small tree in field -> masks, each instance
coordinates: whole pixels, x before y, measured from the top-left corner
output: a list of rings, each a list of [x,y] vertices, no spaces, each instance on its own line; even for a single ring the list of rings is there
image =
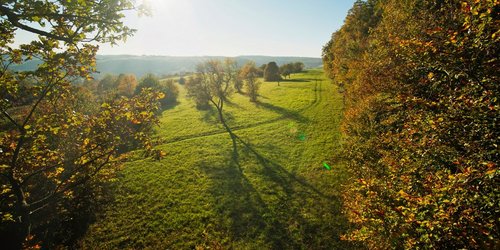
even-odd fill
[[[282,79],[280,75],[280,70],[276,62],[269,62],[266,67],[264,71],[264,80],[267,81],[278,81],[278,85],[279,83],[279,81],[282,80]]]
[[[230,59],[226,59],[224,62],[216,60],[211,60],[198,65],[196,75],[186,86],[188,89],[189,96],[195,99],[197,103],[202,103],[207,102],[213,105],[217,110],[219,119],[228,132],[232,133],[225,120],[223,114],[223,107],[229,96],[232,91],[232,86],[237,76],[237,67],[236,62]]]
[[[290,72],[295,73],[299,73],[303,71],[305,66],[304,63],[300,62],[295,62],[291,64],[292,66],[292,71]]]
[[[291,64],[285,64],[281,66],[280,65],[280,70],[281,76],[282,74],[284,78],[289,78],[292,73],[293,73],[293,69]]]
[[[258,79],[258,67],[257,69],[254,62],[249,62],[244,65],[240,72],[240,76],[243,80],[244,79],[247,92],[252,102],[257,102],[258,92],[261,82]]]
[[[191,77],[186,80],[185,86],[187,90],[187,96],[191,98],[195,101],[196,105],[196,108],[201,110],[208,109],[210,106],[209,102],[210,96],[208,95],[208,91],[206,91],[202,88],[206,87],[202,84],[202,79],[200,76],[196,75]]]

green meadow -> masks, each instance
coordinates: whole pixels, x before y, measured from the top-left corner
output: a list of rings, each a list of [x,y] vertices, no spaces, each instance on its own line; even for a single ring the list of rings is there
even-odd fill
[[[340,194],[342,182],[346,179],[345,172],[342,166],[333,161],[332,156],[339,150],[341,143],[339,124],[342,114],[342,99],[336,87],[325,78],[321,70],[316,69],[294,75],[283,82],[263,82],[260,90],[259,103],[252,103],[246,95],[234,92],[224,108],[227,122],[237,136],[234,142],[217,119],[215,110],[197,110],[193,101],[186,98],[186,90],[180,85],[179,104],[163,112],[156,134],[163,143],[158,147],[168,153],[162,160],[140,159],[129,162],[121,171],[117,180],[108,189],[112,201],[106,204],[82,241],[82,246],[87,249],[326,249],[344,249],[350,247],[339,238],[347,228],[347,221],[340,212]],[[330,164],[331,170],[326,169],[322,163]]]

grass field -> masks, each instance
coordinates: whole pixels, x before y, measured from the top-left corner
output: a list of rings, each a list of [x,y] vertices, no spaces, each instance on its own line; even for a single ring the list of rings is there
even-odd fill
[[[339,192],[345,176],[342,166],[333,163],[331,157],[340,146],[339,121],[341,117],[342,101],[335,87],[325,78],[320,70],[311,70],[305,73],[293,75],[290,81],[282,82],[279,87],[275,82],[262,83],[260,103],[251,103],[247,96],[235,93],[231,97],[231,102],[224,108],[228,123],[238,137],[235,149],[230,137],[217,120],[215,110],[199,111],[194,108],[194,102],[185,98],[185,90],[181,87],[179,104],[163,113],[157,133],[165,143],[159,147],[169,153],[162,161],[139,160],[128,163],[122,171],[118,180],[109,188],[114,200],[106,206],[83,240],[83,247],[89,249],[331,249],[344,249],[350,247],[339,239],[348,224],[340,212]],[[323,162],[330,164],[333,170],[328,171],[323,166]]]

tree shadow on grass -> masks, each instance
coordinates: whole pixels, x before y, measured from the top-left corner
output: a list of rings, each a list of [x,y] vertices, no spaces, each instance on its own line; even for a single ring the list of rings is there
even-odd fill
[[[161,112],[168,110],[170,110],[174,108],[181,103],[178,101],[174,101],[176,102],[172,102],[164,104],[161,105]]]
[[[219,227],[218,229],[224,231],[230,238],[230,243],[243,242],[246,244],[256,244],[253,248],[264,245],[273,249],[284,249],[297,248],[298,245],[289,236],[286,231],[286,226],[280,221],[273,218],[271,209],[266,203],[258,191],[244,173],[240,164],[238,157],[238,152],[237,139],[231,134],[233,145],[233,150],[231,155],[226,160],[231,163],[226,166],[209,167],[205,166],[201,169],[204,169],[215,185],[211,188],[211,193],[216,199],[215,209],[218,215]],[[260,242],[253,242],[258,238]]]
[[[228,99],[224,102],[228,105],[226,106],[234,107],[240,109],[245,109],[245,108],[238,104]],[[247,95],[245,94],[241,93],[243,94],[241,95]]]
[[[229,165],[209,168],[203,167],[214,184],[210,191],[216,198],[216,210],[220,216],[218,218],[219,224],[229,237],[232,243],[236,242],[250,248],[281,249],[299,249],[303,248],[320,249],[333,249],[346,245],[340,242],[340,233],[342,229],[336,225],[343,222],[323,222],[323,211],[327,211],[340,214],[340,201],[339,197],[329,195],[319,190],[306,180],[291,173],[282,166],[260,153],[257,147],[245,141],[228,129],[232,144],[232,151],[227,160]],[[250,169],[246,163],[250,160],[257,163],[256,169]],[[311,210],[315,213],[314,219],[307,215]],[[312,199],[314,203],[318,202],[319,209],[310,203]],[[308,208],[304,208],[305,204],[309,204]],[[322,239],[318,239],[318,235],[322,235]]]
[[[294,120],[298,122],[307,122],[310,120],[309,119],[298,112],[297,111],[289,110],[285,108],[268,103],[258,101],[254,103],[259,107],[261,107],[270,110],[283,116]]]
[[[284,79],[280,81],[283,82],[302,82],[300,83],[310,82],[311,79],[304,79],[300,78],[298,79]]]

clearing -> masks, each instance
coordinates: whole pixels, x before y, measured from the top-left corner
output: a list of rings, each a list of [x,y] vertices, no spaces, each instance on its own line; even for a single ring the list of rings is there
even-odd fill
[[[204,249],[208,248],[263,249],[343,249],[349,246],[340,240],[340,236],[347,227],[347,222],[340,212],[340,193],[342,181],[346,178],[342,166],[332,162],[332,155],[339,149],[341,142],[339,124],[342,114],[342,99],[335,86],[330,83],[319,68],[295,75],[278,86],[276,82],[263,82],[258,103],[251,103],[246,95],[235,93],[231,96],[231,103],[225,105],[225,114],[229,125],[238,137],[235,149],[229,135],[218,122],[215,110],[196,111],[194,101],[186,99],[184,87],[180,87],[179,104],[163,113],[157,133],[165,142],[159,147],[169,154],[160,161],[142,159],[128,163],[121,172],[118,180],[109,188],[113,198],[91,227],[83,241],[83,248],[102,249],[140,248],[163,249]],[[324,161],[333,167],[329,172],[323,166]]]

